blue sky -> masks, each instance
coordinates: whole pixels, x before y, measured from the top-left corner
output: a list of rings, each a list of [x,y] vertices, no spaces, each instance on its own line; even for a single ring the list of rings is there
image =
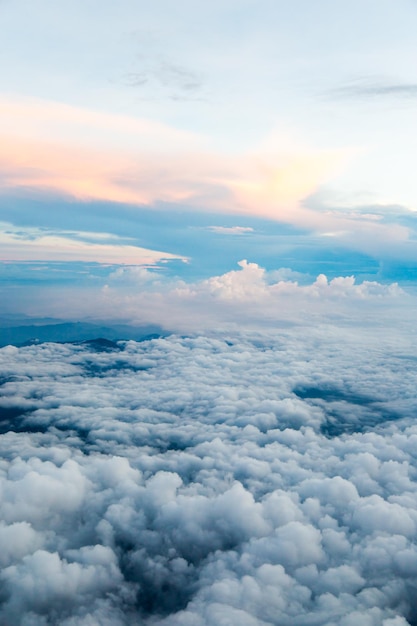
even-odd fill
[[[322,272],[330,278],[353,275],[359,280],[396,281],[408,286],[416,280],[417,193],[415,183],[417,100],[416,48],[417,4],[409,0],[365,0],[340,3],[322,0],[271,1],[155,2],[71,2],[4,0],[0,5],[0,33],[3,73],[0,94],[0,287],[10,309],[20,291],[40,286],[100,289],[120,267],[144,268],[159,280],[192,282],[233,271],[242,258],[305,284]]]

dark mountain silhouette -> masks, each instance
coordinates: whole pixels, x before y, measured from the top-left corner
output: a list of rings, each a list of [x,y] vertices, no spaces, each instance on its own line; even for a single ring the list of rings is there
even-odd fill
[[[131,326],[126,324],[114,324],[104,325],[81,322],[58,322],[43,324],[39,323],[27,325],[6,326],[0,328],[0,348],[7,345],[22,346],[33,345],[46,342],[73,343],[92,342],[92,347],[96,349],[109,349],[111,344],[119,340],[130,340],[141,341],[167,335],[170,333],[156,325]],[[111,342],[106,347],[106,342]]]

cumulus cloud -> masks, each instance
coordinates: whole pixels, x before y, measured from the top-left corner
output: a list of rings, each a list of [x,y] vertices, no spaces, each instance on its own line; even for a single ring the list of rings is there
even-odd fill
[[[398,284],[384,285],[374,281],[365,281],[360,284],[356,284],[354,276],[333,278],[330,282],[324,274],[319,275],[312,285],[300,286],[297,281],[285,280],[280,280],[272,285],[267,282],[267,272],[256,263],[249,263],[245,259],[238,263],[241,271],[232,271],[218,277],[211,278],[203,283],[202,289],[207,288],[210,293],[220,298],[246,299],[255,299],[262,295],[267,295],[272,297],[291,292],[313,297],[329,298],[366,298],[370,296],[395,296],[403,293]]]
[[[102,311],[114,316],[121,305],[125,315],[136,322],[151,320],[171,329],[186,331],[192,328],[201,330],[218,326],[238,327],[242,324],[264,327],[268,325],[308,323],[314,318],[320,323],[335,316],[346,319],[346,323],[359,322],[375,313],[380,319],[384,314],[392,316],[392,311],[404,309],[405,315],[414,299],[406,294],[396,283],[384,284],[373,281],[357,282],[354,276],[339,277],[329,280],[323,273],[305,285],[307,277],[284,269],[269,272],[256,263],[243,260],[238,263],[239,269],[195,283],[149,282],[146,289],[124,292],[121,288],[127,276],[114,276],[107,289],[98,297]]]
[[[0,620],[3,624],[44,626],[55,623],[71,626],[146,624],[172,625],[265,624],[405,626],[415,624],[417,495],[416,485],[414,337],[404,325],[388,336],[383,329],[325,323],[270,330],[226,330],[196,335],[175,335],[143,342],[120,342],[118,350],[98,352],[90,345],[44,344],[19,348],[9,346],[0,350],[1,383],[0,416],[13,407],[15,417],[2,421],[0,479],[0,579]],[[321,280],[315,290],[335,288]],[[258,267],[252,267],[256,280],[261,278]]]
[[[374,281],[358,282],[354,276],[342,276],[331,279],[322,274],[315,279],[307,274],[298,273],[286,268],[268,271],[256,263],[243,260],[238,263],[238,269],[194,283],[169,279],[159,267],[124,266],[110,272],[105,285],[87,290],[36,287],[36,295],[29,289],[15,297],[15,311],[19,311],[18,304],[20,298],[25,312],[35,316],[51,316],[68,319],[88,318],[98,320],[124,320],[137,325],[156,324],[170,331],[184,332],[197,330],[202,332],[219,327],[238,330],[242,325],[260,328],[311,323],[314,319],[317,324],[332,323],[337,318],[348,325],[368,323],[375,315],[378,324],[389,324],[398,315],[410,322],[414,319],[415,298],[401,289],[397,283],[385,284]]]

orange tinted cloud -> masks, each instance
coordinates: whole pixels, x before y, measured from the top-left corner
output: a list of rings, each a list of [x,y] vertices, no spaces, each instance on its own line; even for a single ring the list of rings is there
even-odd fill
[[[206,139],[151,121],[93,112],[54,103],[0,100],[0,185],[5,189],[20,188],[62,193],[83,200],[104,200],[125,203],[151,205],[159,201],[190,204],[197,207],[230,213],[245,213],[292,222],[311,222],[315,219],[312,213],[301,208],[301,202],[337,171],[346,159],[346,153],[334,151],[289,151],[280,154],[279,137],[276,146],[276,153],[232,155],[217,153]]]

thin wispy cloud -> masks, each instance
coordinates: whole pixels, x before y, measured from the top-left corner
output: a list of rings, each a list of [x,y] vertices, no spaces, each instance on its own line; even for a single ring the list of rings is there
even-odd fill
[[[113,239],[102,233],[92,233],[44,232],[34,229],[16,229],[9,225],[0,233],[1,254],[0,261],[65,261],[69,262],[80,261],[85,261],[107,264],[126,264],[152,266],[162,261],[175,260],[187,261],[185,257],[181,257],[167,252],[162,252],[127,244]]]
[[[352,98],[375,99],[382,98],[413,99],[417,98],[417,82],[397,82],[369,77],[355,80],[351,82],[326,92],[327,97],[334,98]]]
[[[139,59],[131,70],[123,75],[117,82],[128,87],[135,88],[140,94],[140,99],[161,99],[202,101],[207,99],[207,92],[205,82],[200,73],[183,65],[164,58],[156,59],[149,58],[140,54]]]
[[[206,229],[217,234],[226,235],[241,235],[251,233],[255,230],[251,227],[234,226],[230,227],[220,226],[211,226]]]

